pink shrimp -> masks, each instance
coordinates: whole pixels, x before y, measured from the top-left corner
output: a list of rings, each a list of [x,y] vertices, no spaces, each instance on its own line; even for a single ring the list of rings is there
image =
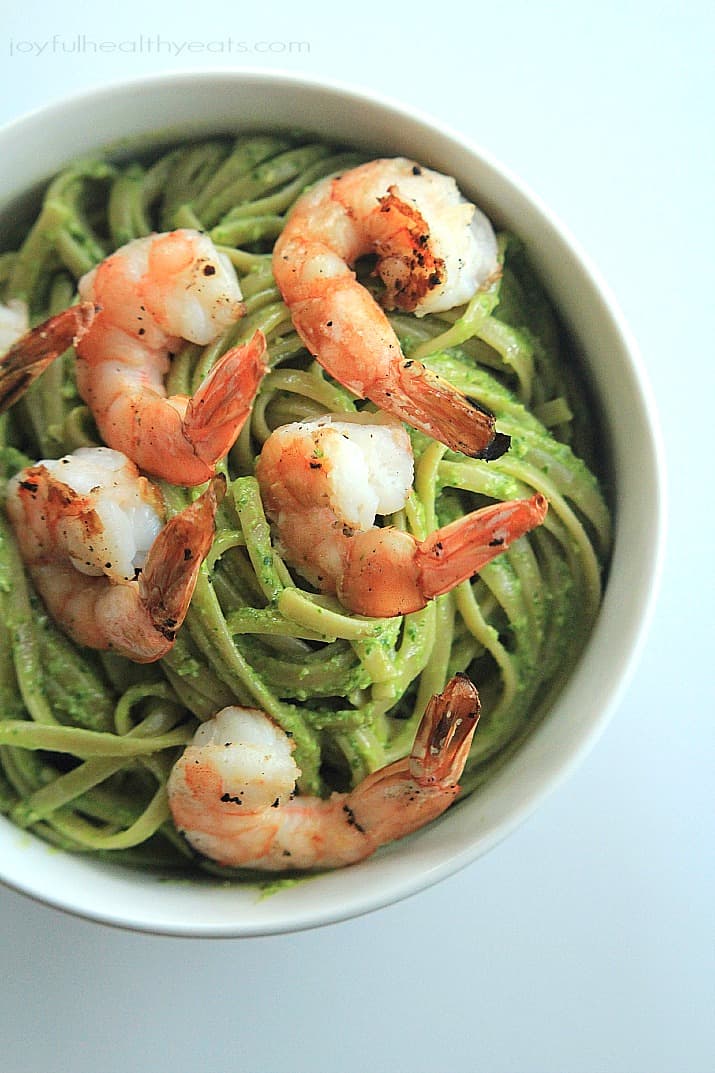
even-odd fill
[[[229,260],[217,251],[208,236],[188,229],[138,238],[119,249],[80,280],[79,292],[83,302],[24,336],[0,365],[0,400],[13,403],[32,378],[67,348],[76,321],[77,388],[91,410],[104,443],[126,454],[145,472],[185,486],[199,485],[214,475],[216,463],[228,453],[246,420],[267,365],[266,339],[258,330],[247,344],[230,349],[219,359],[193,396],[166,396],[164,378],[182,339],[205,346],[239,319],[244,312],[239,285]]]
[[[459,518],[421,541],[405,531],[374,526],[376,514],[390,514],[403,508],[412,481],[412,453],[406,432],[396,420],[372,415],[338,415],[278,427],[265,442],[256,469],[264,504],[284,556],[322,592],[334,594],[351,612],[374,617],[389,617],[415,611],[476,573],[515,540],[544,521],[548,503],[543,495],[493,504]]]
[[[457,451],[473,456],[496,457],[508,448],[508,436],[495,436],[494,418],[471,402],[468,397],[415,360],[406,360],[393,328],[369,292],[357,280],[350,266],[364,253],[378,254],[376,270],[386,285],[383,304],[420,314],[449,309],[468,300],[475,290],[498,272],[496,240],[488,220],[460,195],[454,180],[403,158],[376,160],[316,184],[296,202],[274,249],[273,272],[300,337],[329,373],[349,389]]]
[[[248,345],[230,350],[220,359],[191,399],[179,395],[166,398],[163,380],[181,338],[205,346],[242,315],[241,293],[233,269],[225,256],[217,252],[208,236],[193,231],[182,230],[136,239],[114,253],[79,282],[80,295],[101,307],[91,331],[78,344],[78,389],[92,411],[104,442],[131,457],[144,471],[182,485],[198,485],[211,477],[217,461],[229,451],[246,419],[266,367],[265,338],[257,331]]]
[[[224,477],[216,476],[197,500],[163,525],[164,504],[158,488],[150,483],[124,455],[106,448],[84,448],[59,460],[46,460],[21,471],[8,483],[6,507],[22,556],[38,592],[51,616],[76,643],[97,649],[110,649],[138,663],[152,662],[167,654],[185,617],[201,565],[213,542],[215,510],[226,489]]]
[[[292,757],[292,742],[266,714],[256,709],[227,708],[202,725],[173,768],[168,784],[169,802],[175,824],[196,850],[224,865],[271,871],[333,869],[363,860],[381,846],[415,832],[441,815],[455,799],[479,716],[478,691],[465,675],[457,675],[428,703],[409,756],[369,775],[349,793],[335,793],[328,799],[293,794],[300,771]]]

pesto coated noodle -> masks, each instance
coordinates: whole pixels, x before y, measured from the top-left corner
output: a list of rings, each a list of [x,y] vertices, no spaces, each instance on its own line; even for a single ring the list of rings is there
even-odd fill
[[[373,619],[349,613],[332,595],[318,593],[278,552],[259,491],[254,462],[272,431],[287,423],[375,409],[332,379],[304,347],[274,281],[270,254],[290,208],[305,189],[326,176],[361,164],[358,153],[298,135],[254,134],[180,145],[156,157],[116,164],[100,159],[80,160],[53,179],[38,214],[19,248],[0,254],[1,331],[27,307],[33,325],[77,302],[77,280],[121,245],[151,233],[183,228],[205,231],[236,268],[247,314],[208,346],[184,344],[173,359],[167,381],[168,394],[192,395],[224,352],[265,333],[270,366],[240,437],[218,469],[227,478],[228,491],[218,510],[215,541],[200,572],[184,625],[170,651],[157,663],[145,665],[75,645],[51,619],[28,579],[5,511],[0,511],[0,809],[15,823],[58,847],[148,869],[256,878],[247,870],[222,868],[193,851],[171,822],[166,788],[171,768],[200,723],[232,703],[262,709],[293,739],[301,794],[350,793],[368,774],[408,754],[427,703],[457,672],[466,672],[479,688],[483,712],[461,782],[464,794],[476,790],[514,751],[550,708],[577,660],[597,615],[610,544],[610,515],[594,470],[598,433],[566,339],[515,235],[497,233],[499,274],[457,309],[423,315],[394,311],[388,318],[404,352],[494,415],[498,432],[511,437],[511,450],[490,461],[466,456],[410,427],[416,478],[404,508],[383,520],[423,541],[432,531],[490,503],[541,495],[550,501],[547,519],[455,590],[402,617]],[[101,443],[92,417],[77,391],[71,348],[0,419],[0,487],[27,465]],[[159,482],[169,516],[184,510],[201,491]],[[361,261],[358,278],[375,294],[384,286]]]

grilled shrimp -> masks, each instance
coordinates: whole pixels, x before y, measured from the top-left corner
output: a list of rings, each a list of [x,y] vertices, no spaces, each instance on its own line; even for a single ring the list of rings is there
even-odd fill
[[[279,547],[289,561],[321,592],[334,594],[351,612],[374,617],[389,617],[417,610],[473,575],[520,536],[543,522],[548,504],[543,496],[494,504],[471,513],[432,533],[424,542],[401,530],[374,526],[376,515],[391,514],[404,506],[412,481],[413,466],[410,440],[401,424],[387,415],[339,415],[285,425],[275,430],[265,442],[255,470],[266,511],[273,524]]]
[[[265,338],[258,331],[246,346],[229,350],[217,363],[193,397],[175,396],[166,399],[163,379],[181,339],[206,346],[243,314],[241,292],[230,262],[216,250],[208,236],[188,229],[136,239],[110,256],[80,281],[79,295],[101,307],[90,332],[79,342],[77,376],[79,391],[91,409],[105,444],[125,452],[144,471],[181,485],[197,485],[211,478],[216,464],[232,446],[245,421],[265,370]]]
[[[244,314],[239,285],[229,260],[217,251],[208,236],[187,229],[135,239],[115,252],[79,280],[81,304],[56,316],[22,338],[0,364],[0,401],[13,402],[37,374],[75,339],[77,354],[76,376],[79,392],[90,408],[104,443],[130,457],[142,470],[176,484],[196,486],[212,477],[216,464],[230,449],[244,424],[266,368],[266,342],[260,331],[245,345],[231,349],[220,358],[191,399],[182,395],[166,396],[164,381],[172,356],[183,340],[206,346]]]
[[[167,786],[174,823],[196,850],[224,865],[271,871],[331,869],[353,864],[372,854],[380,846],[408,835],[440,816],[454,800],[479,716],[479,693],[466,676],[458,675],[449,682],[444,692],[432,698],[421,721],[410,756],[369,775],[349,793],[335,793],[328,799],[293,794],[300,771],[292,757],[292,741],[263,711],[229,706],[201,726],[173,769]]]
[[[508,437],[495,435],[494,418],[420,363],[406,359],[390,323],[367,289],[358,282],[351,267],[362,254],[377,253],[376,272],[385,284],[384,306],[423,314],[449,309],[468,300],[475,290],[498,272],[496,241],[490,223],[482,213],[462,197],[454,180],[403,158],[376,160],[316,184],[297,201],[274,248],[273,272],[301,339],[330,375],[354,392],[455,450],[472,456],[497,457],[508,448]]]
[[[159,489],[140,475],[135,465],[121,453],[107,448],[83,448],[58,460],[44,460],[20,472],[8,483],[6,507],[24,561],[49,614],[76,643],[97,649],[110,649],[139,663],[155,662],[170,650],[187,611],[201,564],[213,541],[215,511],[225,489],[224,477],[215,477],[201,497],[164,525],[164,503]]]

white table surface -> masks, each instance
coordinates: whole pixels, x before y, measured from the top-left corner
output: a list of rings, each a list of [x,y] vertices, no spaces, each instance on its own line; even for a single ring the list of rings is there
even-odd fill
[[[522,176],[576,234],[614,289],[644,353],[661,411],[669,469],[669,549],[656,617],[636,673],[608,729],[583,765],[525,825],[489,855],[433,889],[361,919],[292,936],[236,941],[180,940],[130,934],[79,921],[0,888],[0,1069],[5,1073],[104,1073],[209,1071],[267,1073],[458,1070],[517,1073],[702,1073],[715,1069],[713,962],[714,923],[712,605],[712,483],[705,484],[714,419],[713,360],[713,23],[709,4],[617,0],[433,5],[433,22],[399,4],[322,5],[213,3],[184,12],[130,0],[89,10],[28,0],[5,10],[0,48],[0,122],[80,88],[161,69],[234,65],[279,67],[358,83],[422,108],[478,141]]]

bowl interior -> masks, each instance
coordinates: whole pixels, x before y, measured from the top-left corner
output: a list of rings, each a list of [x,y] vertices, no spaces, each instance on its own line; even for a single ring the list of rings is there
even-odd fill
[[[651,611],[661,552],[663,506],[660,452],[652,402],[635,347],[609,294],[574,243],[536,198],[484,153],[412,112],[362,92],[276,73],[233,72],[152,78],[87,94],[19,120],[0,133],[0,154],[13,165],[0,180],[0,227],[12,228],[29,195],[67,162],[111,142],[120,152],[133,144],[249,129],[305,127],[326,138],[346,140],[380,154],[409,156],[456,177],[461,189],[501,225],[514,230],[526,244],[530,258],[585,361],[610,460],[616,525],[614,550],[602,611],[584,654],[551,713],[489,783],[434,824],[355,867],[320,876],[267,896],[253,887],[227,887],[209,882],[169,881],[58,852],[0,819],[0,874],[6,883],[51,905],[115,925],[180,935],[250,935],[288,931],[344,919],[389,903],[438,881],[486,851],[520,822],[586,752],[612,712],[636,656]]]

